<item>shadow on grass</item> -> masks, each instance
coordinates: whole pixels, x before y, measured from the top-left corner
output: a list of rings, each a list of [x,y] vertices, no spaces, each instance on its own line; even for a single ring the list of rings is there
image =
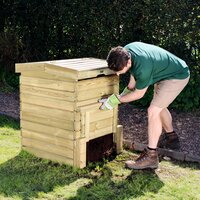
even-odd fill
[[[0,193],[7,197],[12,197],[17,196],[23,199],[29,199],[32,197],[37,197],[38,192],[49,192],[53,190],[55,186],[60,185],[65,185],[69,184],[77,179],[78,175],[77,176],[78,171],[69,166],[65,165],[61,165],[50,161],[39,159],[24,151],[21,151],[19,155],[12,159],[0,165]]]
[[[91,169],[88,168],[80,170],[66,165],[62,165],[33,156],[25,151],[21,151],[19,155],[12,159],[0,165],[0,194],[6,197],[14,198],[17,197],[24,200],[28,199],[37,198],[39,192],[49,193],[54,190],[55,187],[60,186],[68,185],[83,177],[87,177],[91,179],[91,183],[78,189],[75,197],[71,197],[71,200],[79,199],[88,200],[99,199],[110,200],[110,198],[115,199],[126,199],[142,196],[147,192],[157,193],[164,184],[158,177],[155,172],[150,170],[142,171],[134,171],[125,179],[119,177],[119,181],[113,180],[113,175],[111,169],[107,166],[103,166],[99,177],[91,175]]]
[[[11,128],[15,130],[19,130],[20,129],[20,125],[19,120],[15,119],[14,118],[3,115],[0,114],[0,127],[7,127]]]
[[[78,189],[76,197],[73,197],[68,200],[75,200],[79,199],[86,200],[84,199],[90,200],[94,200],[92,199],[99,200],[112,200],[116,199],[120,200],[139,197],[145,195],[146,192],[158,193],[160,189],[164,186],[164,184],[159,178],[156,174],[154,170],[146,170],[138,171],[140,170],[132,171],[132,173],[124,180],[118,181],[114,181],[112,178],[112,173],[110,169],[106,167],[103,171],[103,176],[95,180],[89,185],[83,187]]]

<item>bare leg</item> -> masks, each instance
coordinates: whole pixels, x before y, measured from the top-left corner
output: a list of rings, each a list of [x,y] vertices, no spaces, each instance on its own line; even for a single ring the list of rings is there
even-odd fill
[[[150,105],[149,109],[148,107],[148,146],[151,148],[157,148],[157,144],[162,131],[162,124],[161,117],[160,115],[163,109],[153,105]]]
[[[168,109],[166,108],[165,108],[161,111],[160,115],[162,124],[162,126],[166,132],[171,132],[173,131],[172,118],[172,117]]]

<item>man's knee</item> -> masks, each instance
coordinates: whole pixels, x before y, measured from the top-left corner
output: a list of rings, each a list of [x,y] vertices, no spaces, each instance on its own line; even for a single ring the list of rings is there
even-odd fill
[[[164,109],[153,105],[150,105],[148,109],[148,118],[155,118],[159,117],[161,112],[161,111]]]

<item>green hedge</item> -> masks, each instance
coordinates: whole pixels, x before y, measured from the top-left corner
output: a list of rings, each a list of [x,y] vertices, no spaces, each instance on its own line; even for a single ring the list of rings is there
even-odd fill
[[[199,14],[200,8],[199,2],[195,0],[128,0],[124,1],[120,0],[113,0],[109,1],[105,0],[83,0],[85,1],[77,0],[72,1],[62,0],[11,0],[0,2],[0,65],[2,69],[8,73],[14,73],[14,63],[19,62],[35,61],[84,57],[88,57],[106,58],[107,54],[111,47],[118,45],[124,45],[130,42],[137,41],[141,41],[150,43],[161,46],[182,58],[187,62],[190,67],[192,76],[191,80],[188,86],[177,99],[174,103],[173,107],[189,110],[199,108],[200,104],[199,86],[200,40],[199,26],[200,18]],[[147,106],[150,98],[147,95],[139,104]],[[121,80],[121,84],[123,88],[124,80]]]

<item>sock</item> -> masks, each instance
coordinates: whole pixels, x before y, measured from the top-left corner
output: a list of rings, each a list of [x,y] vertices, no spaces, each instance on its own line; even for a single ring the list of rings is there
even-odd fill
[[[154,150],[155,152],[157,148],[153,148],[147,147],[149,150]]]
[[[174,134],[176,132],[174,131],[170,132],[168,132],[164,133],[168,135],[169,134]]]

